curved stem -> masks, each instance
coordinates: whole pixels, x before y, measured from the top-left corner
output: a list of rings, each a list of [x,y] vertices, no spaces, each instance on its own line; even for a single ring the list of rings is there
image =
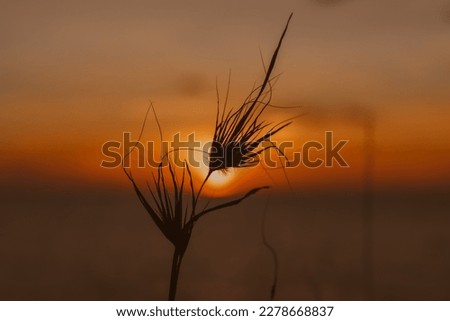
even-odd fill
[[[273,301],[275,296],[278,282],[278,272],[279,268],[278,257],[277,253],[275,249],[268,241],[266,235],[266,227],[267,211],[270,199],[270,196],[269,196],[265,205],[263,213],[261,229],[262,234],[262,238],[264,246],[268,249],[272,256],[273,261],[274,265],[273,276],[273,280],[270,293],[270,300]]]
[[[365,166],[364,173],[363,202],[362,206],[363,228],[362,253],[363,257],[363,280],[365,300],[374,300],[374,284],[373,280],[374,276],[374,223],[373,200],[373,175],[375,163],[374,155],[375,147],[375,125],[372,118],[369,117],[364,124]]]
[[[196,207],[202,191],[206,183],[210,177],[212,173],[212,171],[210,170],[202,183],[195,197],[193,204],[193,215],[191,216],[195,216],[196,211]]]

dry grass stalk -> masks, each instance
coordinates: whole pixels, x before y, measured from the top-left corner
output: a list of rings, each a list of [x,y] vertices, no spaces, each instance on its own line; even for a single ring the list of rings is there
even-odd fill
[[[239,204],[239,203],[262,189],[269,188],[266,186],[255,188],[239,198],[197,211],[197,202],[200,196],[200,192],[195,190],[191,171],[187,162],[182,169],[181,177],[177,177],[177,175],[168,154],[164,154],[161,158],[156,174],[152,174],[152,181],[146,181],[147,192],[145,192],[137,183],[130,170],[128,170],[122,165],[123,170],[132,185],[139,200],[163,235],[174,245],[174,249],[169,290],[169,300],[174,300],[176,296],[176,292],[181,263],[188,245],[195,224],[199,219],[207,214]],[[138,141],[141,139],[148,113],[147,112]],[[162,138],[161,128],[155,113],[154,114]],[[133,149],[124,158],[128,157]],[[154,113],[154,109],[152,105],[151,106]]]
[[[291,123],[290,119],[276,124],[260,119],[263,112],[270,104],[272,96],[272,81],[277,78],[271,76],[277,59],[278,53],[292,17],[291,13],[268,66],[264,80],[260,86],[252,90],[241,106],[235,110],[226,108],[226,100],[222,113],[218,102],[218,107],[212,146],[209,156],[209,171],[199,189],[195,190],[191,171],[187,162],[182,169],[181,178],[177,177],[168,152],[162,156],[156,175],[152,174],[152,180],[146,182],[147,188],[147,194],[140,188],[129,170],[122,165],[123,170],[131,183],[140,201],[152,219],[163,234],[174,246],[170,285],[169,290],[169,300],[175,300],[180,267],[196,222],[205,215],[219,210],[238,205],[242,201],[268,186],[254,188],[239,198],[211,207],[207,206],[201,210],[197,209],[202,190],[212,173],[217,170],[225,171],[230,168],[243,168],[253,166],[259,162],[258,156],[267,148],[274,148],[283,156],[282,151],[274,144],[264,148],[259,148],[262,142],[270,140],[271,136],[279,132]],[[139,142],[142,136],[149,110],[153,111],[162,143],[162,130],[152,104],[146,114],[138,141]],[[276,278],[271,296],[275,294]],[[123,158],[128,157],[134,148]]]

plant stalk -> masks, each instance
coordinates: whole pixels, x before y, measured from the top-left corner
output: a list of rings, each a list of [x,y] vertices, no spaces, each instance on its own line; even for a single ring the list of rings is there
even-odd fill
[[[362,242],[363,258],[363,281],[365,300],[374,300],[374,222],[373,199],[373,180],[375,161],[375,126],[374,122],[370,117],[364,124],[365,162],[362,211],[363,217],[363,238]]]
[[[169,296],[168,300],[170,301],[174,301],[176,297],[177,286],[180,269],[183,256],[183,253],[178,250],[177,247],[175,247],[173,256],[171,274],[169,289]]]

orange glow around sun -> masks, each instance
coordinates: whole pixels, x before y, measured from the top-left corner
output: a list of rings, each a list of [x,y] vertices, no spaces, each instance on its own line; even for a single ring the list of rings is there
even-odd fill
[[[202,193],[207,196],[212,197],[223,197],[232,195],[237,192],[233,188],[233,184],[236,180],[237,174],[233,168],[225,172],[218,171],[213,172],[206,183]],[[193,173],[194,178],[199,186],[208,173],[209,169],[207,165],[203,163],[201,163],[200,167],[194,168]]]

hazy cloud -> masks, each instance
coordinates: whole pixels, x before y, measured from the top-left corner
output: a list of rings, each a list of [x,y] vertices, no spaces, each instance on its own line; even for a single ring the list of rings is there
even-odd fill
[[[334,6],[342,4],[351,1],[349,0],[312,0],[314,3],[319,5],[326,6]]]

